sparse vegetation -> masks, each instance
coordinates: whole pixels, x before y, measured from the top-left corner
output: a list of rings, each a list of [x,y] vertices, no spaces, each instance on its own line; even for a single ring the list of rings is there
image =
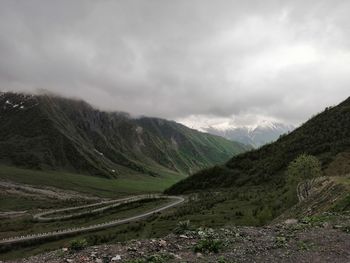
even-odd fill
[[[297,245],[299,250],[306,251],[307,251],[313,248],[314,246],[314,244],[312,242],[308,241],[301,240],[299,241],[298,241]]]

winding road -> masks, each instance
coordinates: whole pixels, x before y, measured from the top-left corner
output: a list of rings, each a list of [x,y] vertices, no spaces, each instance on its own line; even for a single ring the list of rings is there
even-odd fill
[[[140,195],[119,199],[104,201],[97,203],[79,206],[60,209],[52,210],[37,214],[33,216],[33,219],[40,222],[45,222],[62,220],[74,218],[89,214],[96,214],[115,207],[132,202],[148,199],[161,198],[159,195]],[[82,212],[72,213],[65,215],[48,217],[48,215],[65,212],[69,212],[80,209],[84,209],[87,208],[91,208],[91,210],[87,210]],[[92,209],[95,207],[101,206],[102,205],[104,206],[98,208]]]
[[[100,202],[100,203],[83,206],[66,208],[63,209],[53,210],[47,212],[34,215],[34,219],[41,221],[47,221],[60,220],[68,218],[68,217],[64,215],[59,217],[45,217],[49,215],[60,212],[71,211],[83,208],[98,206],[102,204],[108,204],[107,208],[105,207],[99,208],[88,212],[76,213],[67,216],[71,216],[70,218],[97,211],[95,210],[102,211],[101,209],[109,209],[112,205],[116,206],[127,203],[148,199],[162,199],[164,198],[173,200],[173,202],[154,209],[150,211],[124,219],[119,219],[110,221],[103,223],[88,226],[71,228],[70,229],[58,230],[50,232],[33,234],[29,235],[12,237],[0,240],[0,245],[8,245],[18,243],[50,238],[59,237],[83,233],[98,230],[100,230],[131,222],[139,220],[155,214],[180,204],[186,200],[183,197],[179,196],[151,195],[142,195],[140,196],[135,196],[116,200]]]

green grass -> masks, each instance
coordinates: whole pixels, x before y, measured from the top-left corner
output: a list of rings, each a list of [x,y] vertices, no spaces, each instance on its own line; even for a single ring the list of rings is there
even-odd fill
[[[162,177],[154,177],[142,175],[132,174],[128,177],[125,175],[118,179],[109,179],[85,175],[74,174],[65,172],[42,171],[23,169],[2,165],[0,165],[0,180],[6,180],[18,183],[28,184],[39,187],[45,186],[54,187],[66,190],[71,190],[87,194],[104,198],[117,198],[123,196],[147,193],[160,192],[184,177],[183,175],[167,173],[163,173]],[[157,200],[157,201],[120,207],[106,211],[102,214],[94,215],[90,215],[89,218],[79,218],[60,222],[38,223],[33,222],[30,215],[13,219],[4,219],[0,220],[0,236],[2,237],[30,233],[45,232],[56,229],[64,229],[68,227],[74,227],[78,225],[87,225],[104,222],[114,219],[127,217],[143,211],[147,211],[170,200]],[[53,199],[42,200],[26,196],[0,195],[1,200],[0,211],[12,211],[27,210],[31,213],[37,212],[40,209],[48,209],[73,206],[82,203],[53,200]],[[27,256],[46,251],[48,249],[54,249],[66,244],[67,241],[78,237],[74,237],[57,241],[51,241],[40,245],[27,248],[21,248],[17,250],[0,255],[0,258],[15,258]],[[109,241],[110,240],[126,240],[130,238],[135,238],[142,233],[132,230],[130,235],[125,233],[125,229],[128,229],[129,224],[126,226],[113,227],[120,234],[111,236],[111,229],[104,230],[82,235],[93,239]],[[150,235],[146,231],[145,236]]]
[[[155,207],[159,207],[169,202],[167,199],[157,199],[155,200],[147,200],[135,202],[110,209],[98,214],[87,215],[82,217],[61,221],[47,222],[36,222],[29,216],[17,219],[3,219],[0,223],[0,238],[9,237],[15,235],[24,235],[51,231],[79,226],[87,226],[119,219],[127,218],[142,212],[149,211]]]
[[[14,182],[34,185],[39,186],[50,186],[68,190],[72,190],[97,196],[110,198],[123,196],[132,194],[141,193],[160,192],[162,191],[171,185],[184,178],[184,175],[178,175],[168,174],[161,177],[151,177],[135,175],[130,175],[130,179],[125,177],[117,179],[109,179],[85,175],[75,174],[65,172],[41,171],[22,169],[8,166],[0,165],[0,180],[9,180]]]
[[[9,195],[3,196],[0,195],[1,200],[0,211],[1,212],[17,211],[28,210],[32,210],[33,208],[38,209],[45,209],[62,207],[72,205],[72,203],[67,202],[63,202],[56,200],[37,200],[29,198]]]
[[[345,186],[350,188],[350,177],[348,176],[338,176],[336,177],[332,177],[332,179],[338,183],[343,184]]]
[[[41,244],[37,244],[24,247],[19,247],[14,250],[0,253],[0,260],[7,260],[27,257],[47,251],[58,249],[64,247],[68,247],[72,240],[81,239],[85,239],[88,241],[88,245],[92,245],[106,243],[112,243],[118,241],[126,241],[132,239],[163,235],[173,228],[171,224],[167,224],[167,227],[158,229],[156,225],[158,216],[152,216],[144,220],[125,224],[98,231],[91,232],[75,236],[59,239],[60,240],[45,241]],[[163,204],[170,201],[168,200],[154,200],[156,201],[143,203],[142,205],[129,204],[129,205],[114,211],[112,214],[106,214],[105,220],[112,216],[115,218],[123,218],[138,214],[141,212],[148,211]],[[48,227],[41,224],[42,226],[36,228],[37,232],[52,229],[53,226]],[[28,233],[28,230],[24,230],[29,226],[22,225],[22,229],[23,233]],[[96,223],[101,220],[96,218],[92,220]],[[5,226],[7,222],[0,222]],[[16,233],[17,230],[13,232]]]

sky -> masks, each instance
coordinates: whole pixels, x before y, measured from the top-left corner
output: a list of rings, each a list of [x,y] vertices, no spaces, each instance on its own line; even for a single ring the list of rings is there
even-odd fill
[[[205,125],[251,125],[264,119],[298,125],[328,106],[337,104],[350,96],[350,1],[322,0],[265,1],[203,0],[109,0],[42,1],[30,0],[1,0],[0,8],[0,91],[39,92],[47,91],[64,96],[83,99],[101,109],[128,112],[135,116],[146,115],[176,120],[194,127]]]

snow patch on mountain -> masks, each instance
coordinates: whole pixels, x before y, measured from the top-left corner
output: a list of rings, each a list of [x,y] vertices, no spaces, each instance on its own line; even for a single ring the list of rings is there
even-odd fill
[[[22,94],[12,93],[4,93],[0,92],[0,105],[2,105],[2,109],[6,111],[7,110],[23,110],[37,106],[38,104],[37,100],[33,97],[33,95]]]

